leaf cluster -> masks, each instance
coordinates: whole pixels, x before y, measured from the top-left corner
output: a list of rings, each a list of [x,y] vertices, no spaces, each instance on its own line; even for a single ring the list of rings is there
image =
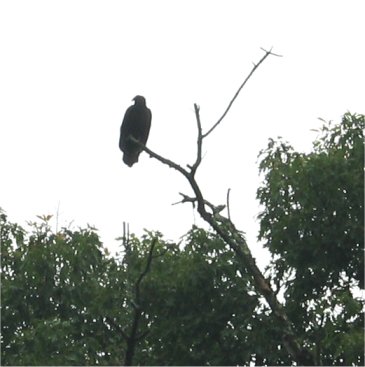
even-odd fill
[[[106,256],[96,232],[89,228],[73,231],[64,229],[54,235],[51,231],[46,218],[40,223],[33,223],[33,233],[28,233],[18,225],[8,222],[5,214],[1,212],[0,221],[1,259],[1,298],[2,364],[7,365],[70,365],[99,364],[101,360],[113,363],[117,361],[109,358],[116,343],[121,343],[121,336],[116,333],[112,336],[114,342],[110,343],[110,326],[105,323],[105,318],[116,313],[123,315],[119,310],[119,306],[122,302],[122,291],[125,287],[119,274],[122,270],[114,261]]]
[[[137,314],[138,320],[133,363],[141,365],[289,365],[294,361],[282,344],[283,330],[262,296],[258,294],[251,277],[234,252],[217,234],[195,227],[177,244],[166,241],[160,232],[148,232],[140,238],[132,235],[121,243],[121,255],[111,257],[103,246],[94,228],[72,230],[64,228],[55,234],[49,227],[50,216],[40,216],[28,231],[9,221],[4,213],[0,211],[1,271],[1,307],[2,365],[122,365],[128,350],[128,337],[133,334]],[[272,261],[267,270],[276,294],[283,299],[285,312],[302,347],[311,351],[316,364],[364,364],[363,303],[359,296],[364,284],[363,232],[364,228],[363,202],[364,116],[345,114],[340,124],[325,123],[310,154],[297,153],[287,142],[271,140],[266,150],[262,151],[260,168],[265,178],[257,194],[262,206],[260,237],[272,254]]]
[[[364,138],[365,116],[346,113],[340,124],[325,123],[314,143],[313,152],[306,154],[297,152],[287,143],[281,140],[269,142],[267,149],[260,153],[261,160],[260,169],[264,176],[264,180],[256,195],[264,208],[259,216],[260,222],[260,232],[259,237],[274,256],[269,269],[273,283],[285,298],[288,315],[294,321],[297,332],[303,335],[303,339],[315,354],[317,363],[331,364],[336,363],[363,363],[363,334],[360,326],[363,324],[362,303],[359,295],[364,287],[364,181],[363,173],[364,161]]]
[[[216,235],[195,227],[188,233],[180,244],[168,243],[159,232],[148,232],[139,239],[133,235],[120,246],[124,256],[111,257],[105,251],[95,230],[91,228],[75,230],[63,229],[56,234],[51,231],[46,217],[33,224],[33,231],[29,233],[19,226],[8,221],[6,215],[1,213],[2,339],[2,364],[8,365],[119,365],[123,363],[126,351],[126,336],[131,332],[136,298],[136,283],[145,268],[152,241],[157,241],[153,253],[151,268],[140,283],[138,308],[142,310],[138,329],[134,363],[142,365],[172,364],[177,365],[220,365],[256,362],[256,363],[287,364],[291,360],[280,346],[280,333],[270,317],[267,308],[263,307],[246,274],[242,274],[234,255]]]

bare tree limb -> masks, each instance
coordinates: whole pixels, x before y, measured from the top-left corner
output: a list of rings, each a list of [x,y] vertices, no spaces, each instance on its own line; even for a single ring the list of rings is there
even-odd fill
[[[247,244],[242,232],[236,229],[230,218],[230,214],[228,211],[228,218],[221,215],[220,211],[224,209],[224,206],[215,206],[204,199],[202,192],[195,178],[196,171],[201,161],[202,141],[206,137],[220,124],[227,114],[242,89],[255,71],[269,55],[280,56],[265,50],[265,54],[261,59],[253,68],[239,88],[223,114],[207,133],[202,134],[199,107],[195,104],[194,106],[198,129],[197,148],[197,156],[194,165],[189,167],[191,172],[189,172],[174,162],[155,153],[136,140],[132,139],[146,152],[152,157],[171,168],[175,169],[183,175],[188,181],[194,193],[194,198],[181,193],[179,194],[183,197],[180,203],[190,202],[197,205],[197,209],[202,218],[207,222],[230,248],[234,251],[241,266],[242,272],[250,274],[256,289],[262,294],[272,310],[272,313],[281,327],[282,331],[282,341],[288,353],[290,354],[297,364],[309,365],[313,364],[313,359],[309,352],[301,347],[297,339],[290,322],[283,307],[277,299],[268,279],[266,279],[258,267]],[[229,191],[227,194],[227,205],[229,209]],[[210,208],[211,213],[206,210],[206,207]]]
[[[197,124],[198,131],[197,144],[197,157],[195,162],[193,166],[188,168],[192,169],[191,170],[191,175],[194,176],[197,169],[201,162],[202,158],[202,140],[203,138],[202,133],[202,129],[199,111],[200,110],[198,105],[194,103],[194,108]]]
[[[202,217],[230,247],[236,254],[241,264],[243,272],[247,271],[252,277],[256,288],[264,297],[268,303],[272,311],[274,316],[282,327],[283,343],[289,353],[298,364],[312,364],[313,362],[311,357],[307,351],[301,348],[296,338],[290,322],[282,306],[277,299],[275,294],[271,287],[269,282],[264,276],[258,268],[254,259],[241,232],[237,230],[231,220],[219,214],[214,208],[220,208],[213,205],[205,200],[197,183],[193,175],[188,172],[175,163],[155,153],[136,140],[143,150],[164,164],[176,169],[186,177],[192,188],[196,197],[192,198],[184,194],[181,203],[188,202],[197,203],[199,213]],[[205,206],[211,207],[213,213],[206,212]]]
[[[229,188],[227,191],[227,200],[226,198],[227,205],[226,203],[227,207],[227,211],[228,219],[231,220],[230,213],[230,203],[229,201],[230,197],[230,193],[231,189]]]
[[[137,144],[148,154],[152,157],[158,160],[162,163],[178,171],[183,175],[186,177],[189,176],[189,172],[176,163],[168,159],[163,157],[152,151],[144,145],[138,140],[136,139],[132,136],[130,136],[130,140]]]
[[[226,206],[224,205],[220,205],[216,206],[212,204],[208,201],[204,199],[204,204],[210,208],[212,210],[213,214],[217,214],[224,210]],[[182,203],[191,202],[195,208],[195,202],[197,202],[197,198],[193,198],[186,195],[182,193],[178,193],[184,198],[180,201],[173,204],[178,204]]]
[[[240,86],[231,100],[228,105],[226,109],[222,115],[218,120],[206,133],[202,135],[202,139],[208,136],[221,122],[225,117],[232,106],[234,102],[243,88],[256,70],[264,61],[269,55],[278,56],[276,57],[281,57],[281,55],[279,55],[272,53],[272,48],[268,51],[262,48],[261,48],[265,53],[265,54],[256,65],[255,63],[254,66],[251,71]]]

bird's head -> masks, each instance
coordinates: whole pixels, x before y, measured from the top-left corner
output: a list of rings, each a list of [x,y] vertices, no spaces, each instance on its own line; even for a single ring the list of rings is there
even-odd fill
[[[135,100],[135,104],[139,104],[144,105],[146,104],[145,98],[143,96],[139,95],[138,95],[134,97],[133,100],[134,102]]]

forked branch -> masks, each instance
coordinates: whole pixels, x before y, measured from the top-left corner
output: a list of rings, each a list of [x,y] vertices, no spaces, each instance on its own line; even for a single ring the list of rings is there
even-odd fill
[[[241,231],[237,230],[229,217],[224,217],[220,213],[224,206],[216,206],[212,204],[205,199],[195,178],[195,174],[201,162],[201,156],[203,139],[209,135],[222,121],[225,117],[242,89],[257,69],[269,55],[280,56],[265,50],[265,54],[260,60],[252,69],[231,100],[223,114],[213,126],[204,135],[202,131],[199,108],[195,103],[194,107],[198,130],[197,145],[197,156],[193,165],[188,167],[190,171],[183,168],[178,164],[157,154],[134,139],[133,139],[148,154],[162,163],[180,172],[188,181],[194,193],[194,197],[190,197],[184,194],[180,194],[182,197],[181,203],[190,202],[197,205],[197,210],[202,217],[216,232],[222,239],[235,253],[242,268],[242,273],[246,272],[250,274],[257,291],[262,294],[272,310],[272,314],[276,319],[282,330],[282,341],[287,351],[292,357],[297,364],[313,364],[313,358],[306,350],[301,347],[297,339],[290,322],[283,307],[277,299],[275,293],[272,289],[270,283],[258,268],[244,237]],[[229,207],[229,193],[227,193],[227,204]]]
[[[226,109],[222,115],[218,120],[206,133],[202,135],[202,139],[208,136],[222,121],[225,117],[231,108],[236,99],[243,88],[257,69],[265,60],[269,55],[278,56],[276,57],[281,57],[281,55],[275,54],[273,53],[271,48],[269,51],[268,51],[262,48],[262,49],[265,53],[263,57],[260,59],[258,63],[254,65],[251,71],[244,80],[243,82],[238,89],[229,103]]]

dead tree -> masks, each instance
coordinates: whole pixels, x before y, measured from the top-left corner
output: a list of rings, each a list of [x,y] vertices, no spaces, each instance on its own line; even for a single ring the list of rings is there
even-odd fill
[[[275,54],[270,50],[264,50],[265,54],[253,68],[238,89],[222,115],[218,120],[207,132],[203,133],[198,105],[194,103],[194,108],[197,126],[197,152],[195,162],[191,165],[187,165],[187,169],[176,163],[156,153],[132,138],[137,143],[141,145],[142,149],[152,157],[181,173],[188,181],[193,191],[194,196],[189,196],[181,193],[182,199],[180,203],[190,202],[194,204],[202,218],[208,223],[223,240],[235,253],[243,269],[249,273],[252,279],[256,289],[265,299],[271,308],[273,316],[275,317],[282,329],[282,341],[287,351],[298,365],[312,365],[314,361],[310,353],[300,345],[294,331],[291,323],[282,305],[278,300],[269,282],[258,268],[244,237],[241,232],[235,226],[229,217],[222,216],[221,212],[225,206],[215,206],[206,200],[195,178],[196,172],[202,160],[202,150],[203,140],[212,133],[225,117],[242,89],[256,70],[264,61],[269,55],[280,56]]]

